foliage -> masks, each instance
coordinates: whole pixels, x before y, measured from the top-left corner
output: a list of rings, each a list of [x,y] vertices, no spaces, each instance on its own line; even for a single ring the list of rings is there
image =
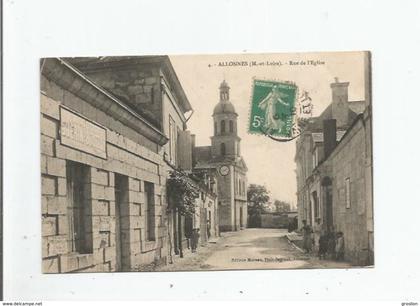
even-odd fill
[[[269,195],[267,190],[265,186],[263,186],[255,184],[251,184],[248,188],[247,192],[248,208],[248,214],[251,215],[259,215],[264,211],[265,207],[269,200]]]
[[[195,182],[190,179],[188,175],[184,172],[179,170],[172,170],[167,181],[167,193],[168,199],[169,209],[176,209],[181,215],[188,216],[192,216],[195,212],[195,200],[199,195],[199,190]]]
[[[290,203],[285,202],[285,201],[276,200],[274,201],[275,211],[278,213],[288,212],[291,211],[291,207]]]

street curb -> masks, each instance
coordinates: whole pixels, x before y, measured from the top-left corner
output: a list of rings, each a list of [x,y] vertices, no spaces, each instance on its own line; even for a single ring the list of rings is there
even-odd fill
[[[298,250],[303,253],[305,253],[305,251],[303,250],[295,244],[293,243],[289,237],[289,235],[286,235],[288,241],[292,246]]]

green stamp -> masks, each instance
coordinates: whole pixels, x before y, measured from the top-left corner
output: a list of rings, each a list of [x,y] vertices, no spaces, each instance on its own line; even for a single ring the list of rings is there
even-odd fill
[[[295,112],[295,105],[298,89],[296,85],[292,83],[262,80],[254,80],[253,87],[249,127],[249,132],[255,134],[269,135],[278,137],[291,138],[293,133],[293,128]]]

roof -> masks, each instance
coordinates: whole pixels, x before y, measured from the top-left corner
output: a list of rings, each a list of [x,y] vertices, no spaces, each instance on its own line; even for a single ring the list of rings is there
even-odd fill
[[[219,114],[223,114],[230,113],[237,115],[233,104],[229,101],[220,101],[215,107],[213,111],[213,115]]]
[[[364,99],[359,101],[349,101],[348,104],[350,109],[354,112],[358,114],[363,113],[366,107]]]
[[[165,55],[161,56],[121,56],[99,57],[89,57],[67,58],[65,60],[84,72],[103,70],[103,69],[137,65],[156,64],[160,66],[163,72],[167,77],[169,84],[174,91],[174,93],[184,113],[192,110],[192,107],[185,93],[176,73],[168,56]]]
[[[233,164],[237,166],[246,170],[248,169],[244,160],[242,157],[228,156],[217,156],[213,157],[211,154],[211,146],[203,146],[201,147],[195,147],[194,149],[195,159],[196,163],[194,167],[196,169],[202,169],[215,168],[223,164]]]
[[[312,136],[313,140],[316,143],[325,141],[324,140],[323,133],[321,132],[315,132],[311,134],[313,135]],[[337,130],[336,135],[336,140],[339,141],[340,141],[344,134],[345,134],[346,130]]]
[[[199,147],[194,147],[194,152],[196,160],[205,161],[207,161],[211,159],[211,146],[203,146]]]
[[[81,98],[91,105],[107,113],[131,128],[135,131],[149,139],[161,145],[165,144],[168,140],[164,134],[156,128],[142,116],[108,92],[99,86],[88,77],[66,61],[60,58],[46,58],[43,63],[42,74],[48,79],[52,80],[56,83],[75,95]],[[96,91],[99,95],[91,95],[92,90]],[[80,81],[86,85],[80,86]],[[62,77],[66,74],[66,78]]]
[[[314,131],[321,131],[323,128],[323,121],[326,120],[330,119],[334,119],[332,115],[332,104],[329,104],[327,108],[317,117],[315,117],[311,118],[308,124],[305,128],[305,130]],[[364,106],[364,101],[356,101],[352,102],[348,101],[349,109],[349,125],[356,119],[358,112],[355,112],[353,109],[357,110],[361,108],[363,104],[363,108]]]
[[[226,80],[223,80],[220,86],[220,88],[230,88],[227,83]]]

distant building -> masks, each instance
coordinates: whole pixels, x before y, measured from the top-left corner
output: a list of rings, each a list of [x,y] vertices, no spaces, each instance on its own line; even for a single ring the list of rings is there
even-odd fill
[[[240,152],[240,138],[237,133],[237,114],[233,105],[230,100],[229,93],[230,88],[224,80],[220,86],[220,100],[216,105],[213,112],[214,135],[211,138],[211,146],[194,147],[194,169],[212,169],[217,173],[218,191],[219,227],[221,231],[235,231],[247,227],[247,178],[246,174],[248,169]]]
[[[317,247],[320,230],[343,232],[345,241],[345,258],[355,264],[364,265],[373,264],[373,241],[372,156],[371,109],[370,103],[369,88],[366,89],[367,101],[348,101],[348,82],[341,82],[337,80],[331,84],[332,96],[332,102],[319,117],[312,118],[302,133],[296,144],[297,201],[299,229],[304,219],[313,227],[315,234],[315,247]]]

